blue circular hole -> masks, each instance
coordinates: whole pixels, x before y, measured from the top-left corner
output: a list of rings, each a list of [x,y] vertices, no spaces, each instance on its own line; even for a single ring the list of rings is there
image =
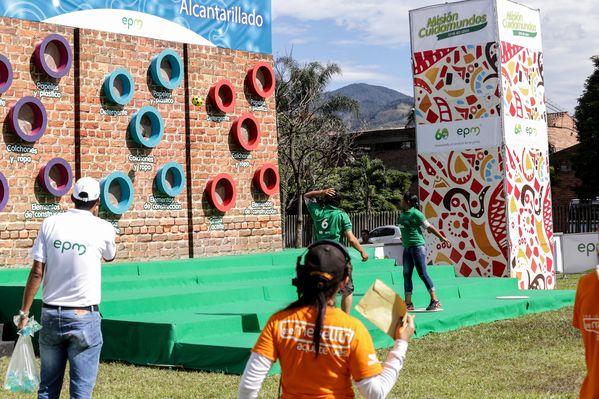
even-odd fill
[[[119,215],[128,211],[132,204],[134,191],[132,182],[128,175],[127,175],[122,172],[115,172],[100,181],[101,190],[101,203],[104,208],[114,214]]]
[[[177,52],[172,49],[166,49],[156,56],[152,61],[150,69],[152,78],[155,84],[169,90],[174,90],[181,84],[183,75],[183,61]]]
[[[185,183],[183,168],[179,163],[173,162],[169,162],[161,167],[158,171],[155,179],[158,190],[167,196],[174,197],[178,196],[183,190]]]
[[[125,105],[130,102],[134,95],[134,82],[130,73],[125,68],[118,68],[111,73],[105,80],[104,85],[104,93],[110,102],[120,105]]]
[[[154,148],[161,142],[164,132],[164,122],[159,112],[156,108],[149,106],[143,107],[133,116],[129,125],[129,131],[132,139],[138,144],[148,148]]]

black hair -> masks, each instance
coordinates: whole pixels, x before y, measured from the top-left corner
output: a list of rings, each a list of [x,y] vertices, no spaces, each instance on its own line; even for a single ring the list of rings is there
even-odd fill
[[[314,307],[317,312],[313,337],[313,342],[315,349],[315,356],[318,357],[321,343],[321,332],[324,325],[324,321],[329,300],[335,296],[344,280],[351,272],[351,267],[349,261],[349,256],[346,251],[342,251],[347,262],[343,273],[339,273],[336,277],[327,273],[320,272],[310,267],[299,265],[298,259],[297,278],[293,281],[298,290],[298,300],[287,306],[284,310],[291,310],[306,307]]]
[[[84,201],[77,199],[72,196],[72,200],[74,204],[76,209],[81,210],[85,210],[89,211],[90,210],[96,205],[99,200],[89,201]]]
[[[365,229],[363,229],[359,232],[362,233],[368,233],[369,234],[370,233],[369,230]]]
[[[325,205],[330,205],[335,207],[339,207],[341,203],[341,194],[335,190],[335,194],[332,196],[325,196],[321,202]]]
[[[404,200],[408,203],[410,207],[414,207],[418,209],[419,207],[419,200],[418,196],[409,192],[405,192],[407,193],[404,193]]]

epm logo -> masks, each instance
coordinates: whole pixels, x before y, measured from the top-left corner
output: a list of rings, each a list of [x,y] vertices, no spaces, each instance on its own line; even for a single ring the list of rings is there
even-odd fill
[[[442,128],[444,129],[438,128],[435,135],[435,139],[438,141],[442,140],[446,140],[449,136],[449,132],[447,128]]]
[[[136,19],[129,17],[123,17],[121,21],[123,25],[127,27],[127,30],[135,29],[140,30],[142,29],[144,24],[142,19]]]
[[[525,126],[524,130],[522,126],[522,125],[518,123],[518,124],[515,125],[514,129],[514,133],[515,135],[519,135],[523,133],[524,132],[527,136],[531,137],[533,136],[537,136],[538,133],[537,128],[533,127]]]
[[[78,255],[80,256],[86,253],[86,246],[82,244],[74,243],[69,242],[71,241],[65,241],[55,240],[53,243],[53,247],[57,249],[60,249],[60,252],[63,253],[66,251],[73,251]]]
[[[472,126],[474,127],[470,127],[458,128],[457,132],[456,132],[458,136],[463,136],[461,137],[466,138],[470,135],[478,136],[479,135],[481,131],[480,127],[476,126]]]

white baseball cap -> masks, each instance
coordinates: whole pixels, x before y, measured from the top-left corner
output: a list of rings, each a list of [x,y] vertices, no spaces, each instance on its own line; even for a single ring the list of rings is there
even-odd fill
[[[97,180],[90,177],[83,177],[75,182],[73,193],[73,197],[78,200],[84,201],[85,202],[94,201],[98,199],[100,195],[100,186]]]

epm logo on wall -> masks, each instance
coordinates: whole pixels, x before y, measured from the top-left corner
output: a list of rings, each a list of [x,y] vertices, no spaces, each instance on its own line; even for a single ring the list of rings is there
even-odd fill
[[[422,27],[418,32],[418,36],[421,38],[425,38],[431,36],[436,35],[438,40],[441,40],[481,30],[487,26],[487,14],[477,15],[475,14],[469,17],[460,19],[459,13],[447,12],[448,13],[428,18],[426,27]]]
[[[472,126],[468,127],[462,127],[455,130],[455,134],[465,139],[470,135],[477,136],[481,133],[481,128],[477,126]],[[437,141],[446,140],[449,138],[450,134],[448,128],[438,128],[435,134],[435,138]]]

